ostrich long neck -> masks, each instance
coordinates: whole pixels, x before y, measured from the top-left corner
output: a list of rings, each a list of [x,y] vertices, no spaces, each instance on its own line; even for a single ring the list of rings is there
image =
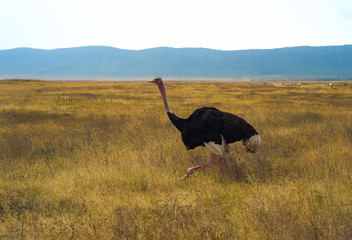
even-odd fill
[[[178,117],[174,114],[172,112],[169,106],[167,101],[165,87],[163,83],[162,82],[158,84],[157,84],[161,94],[165,109],[166,109],[167,113],[168,116],[171,121],[178,130],[181,131],[184,127],[186,120]]]
[[[157,85],[160,91],[164,105],[165,108],[168,113],[172,113],[172,112],[168,104],[166,94],[165,87],[163,83],[162,82],[158,84]]]

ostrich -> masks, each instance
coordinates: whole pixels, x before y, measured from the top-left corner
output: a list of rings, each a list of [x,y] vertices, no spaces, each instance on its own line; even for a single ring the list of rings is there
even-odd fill
[[[261,138],[255,129],[243,119],[233,114],[221,111],[213,107],[204,107],[197,109],[186,119],[177,117],[171,110],[168,104],[164,85],[161,78],[158,77],[148,82],[157,84],[161,94],[165,109],[169,118],[174,125],[181,133],[182,140],[188,150],[193,149],[199,146],[203,146],[209,149],[212,158],[209,162],[188,168],[187,173],[180,179],[182,180],[186,179],[196,171],[210,166],[219,163],[220,171],[223,175],[226,171],[225,154],[228,150],[228,144],[242,140],[247,152],[254,153],[257,151],[261,142]]]

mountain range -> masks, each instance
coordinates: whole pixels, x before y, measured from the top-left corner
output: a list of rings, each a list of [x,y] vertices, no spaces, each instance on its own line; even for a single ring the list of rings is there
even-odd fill
[[[0,78],[23,77],[21,78],[40,77],[60,78],[65,77],[97,78],[132,77],[151,77],[155,76],[172,77],[194,77],[227,78],[263,76],[273,76],[302,77],[314,79],[342,79],[352,80],[352,45],[342,45],[340,46],[331,46],[313,47],[307,46],[272,49],[262,49],[227,51],[201,48],[179,48],[161,47],[142,50],[129,50],[100,46],[77,47],[48,50],[28,48],[18,48],[6,50],[0,50]]]

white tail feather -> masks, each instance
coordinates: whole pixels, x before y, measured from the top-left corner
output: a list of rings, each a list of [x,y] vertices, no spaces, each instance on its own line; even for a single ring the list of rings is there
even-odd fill
[[[253,153],[257,152],[260,146],[261,142],[261,137],[257,134],[255,135],[254,135],[245,141],[243,142],[246,148],[247,152]]]

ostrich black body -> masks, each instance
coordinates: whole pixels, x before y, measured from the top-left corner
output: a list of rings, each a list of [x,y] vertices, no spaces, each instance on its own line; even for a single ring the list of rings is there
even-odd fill
[[[171,121],[179,131],[181,131],[182,140],[187,149],[193,149],[198,146],[204,146],[204,143],[213,142],[217,144],[222,144],[222,136],[224,139],[226,144],[232,143],[237,141],[244,140],[245,141],[258,133],[252,126],[243,119],[233,114],[221,111],[212,107],[204,107],[194,111],[187,119],[178,118],[177,116],[169,112],[167,113]]]

